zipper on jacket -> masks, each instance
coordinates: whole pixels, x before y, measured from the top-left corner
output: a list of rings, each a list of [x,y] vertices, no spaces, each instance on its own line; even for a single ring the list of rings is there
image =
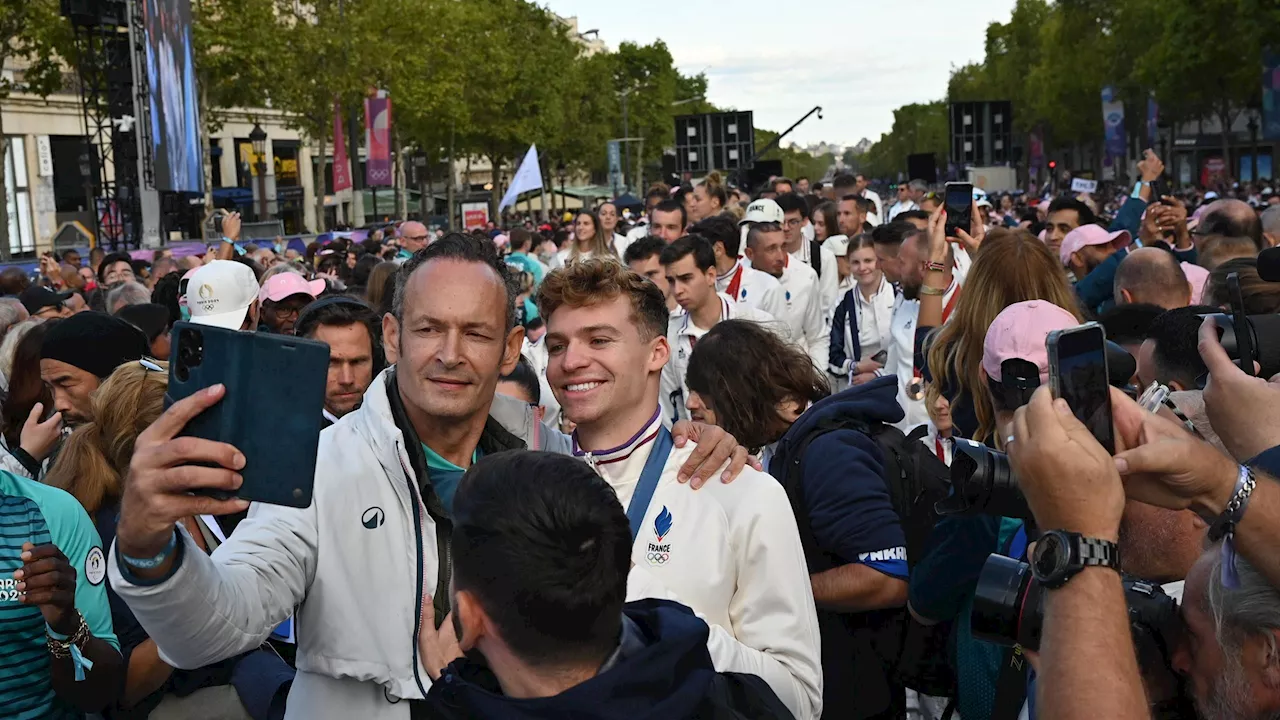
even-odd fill
[[[405,467],[399,442],[396,443],[397,456],[407,481],[414,504],[415,536],[417,548],[416,610],[414,625],[412,658],[414,681],[425,699],[427,691],[422,682],[419,671],[419,639],[424,611],[423,580],[423,549],[422,504],[417,488],[414,474]],[[434,613],[432,613],[432,622],[434,622]]]

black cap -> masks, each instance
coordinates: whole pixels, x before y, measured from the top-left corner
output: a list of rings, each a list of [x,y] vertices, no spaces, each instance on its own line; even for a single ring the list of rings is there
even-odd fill
[[[45,287],[33,285],[24,290],[19,296],[19,300],[30,314],[34,315],[48,307],[57,307],[73,295],[73,292],[56,293]]]
[[[150,344],[143,332],[126,321],[99,312],[82,312],[52,325],[42,341],[41,358],[62,361],[105,380],[118,366],[130,360],[139,360],[149,352]]]

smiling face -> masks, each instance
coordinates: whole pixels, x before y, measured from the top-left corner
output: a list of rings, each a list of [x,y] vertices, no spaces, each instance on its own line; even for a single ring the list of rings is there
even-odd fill
[[[596,229],[595,224],[591,216],[585,213],[580,213],[575,221],[574,227],[575,237],[579,245],[580,249],[588,249],[596,234]]]
[[[881,280],[881,274],[878,269],[876,255],[874,249],[869,247],[864,247],[849,251],[847,256],[851,273],[858,285],[865,289],[877,289]]]
[[[548,353],[547,379],[566,417],[576,423],[581,431],[596,427],[630,428],[634,423],[629,420],[638,411],[648,413],[657,400],[657,376],[669,356],[669,347],[665,335],[647,339],[642,336],[632,303],[628,297],[620,295],[609,300],[582,307],[563,306],[556,309],[546,319],[547,328],[546,345]]]
[[[523,331],[519,326],[506,331],[507,293],[498,274],[484,263],[442,258],[425,263],[407,279],[401,321],[397,321],[391,313],[383,317],[383,330],[386,346],[396,348],[397,382],[412,421],[415,415],[463,422],[488,413],[499,377],[512,371],[518,361]]]

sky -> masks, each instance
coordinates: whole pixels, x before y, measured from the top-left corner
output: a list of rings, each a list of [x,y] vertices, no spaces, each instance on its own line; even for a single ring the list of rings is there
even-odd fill
[[[646,44],[658,39],[665,41],[681,73],[708,75],[708,100],[719,107],[754,111],[755,126],[781,132],[818,104],[823,107],[823,120],[812,117],[786,138],[804,146],[825,141],[850,146],[865,137],[875,141],[892,127],[893,110],[905,104],[943,99],[952,68],[982,59],[986,27],[992,21],[1007,22],[1015,0],[806,0],[802,2],[683,0],[674,5],[603,0],[541,0],[553,13],[578,17],[580,32],[595,29],[612,50],[623,40]]]

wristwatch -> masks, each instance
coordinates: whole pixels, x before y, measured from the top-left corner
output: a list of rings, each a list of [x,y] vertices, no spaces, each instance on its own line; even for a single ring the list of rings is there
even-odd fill
[[[1087,537],[1077,533],[1060,530],[1044,532],[1036,542],[1031,567],[1034,578],[1046,589],[1060,588],[1085,567],[1096,566],[1108,567],[1120,572],[1119,548],[1116,543],[1100,539]]]

